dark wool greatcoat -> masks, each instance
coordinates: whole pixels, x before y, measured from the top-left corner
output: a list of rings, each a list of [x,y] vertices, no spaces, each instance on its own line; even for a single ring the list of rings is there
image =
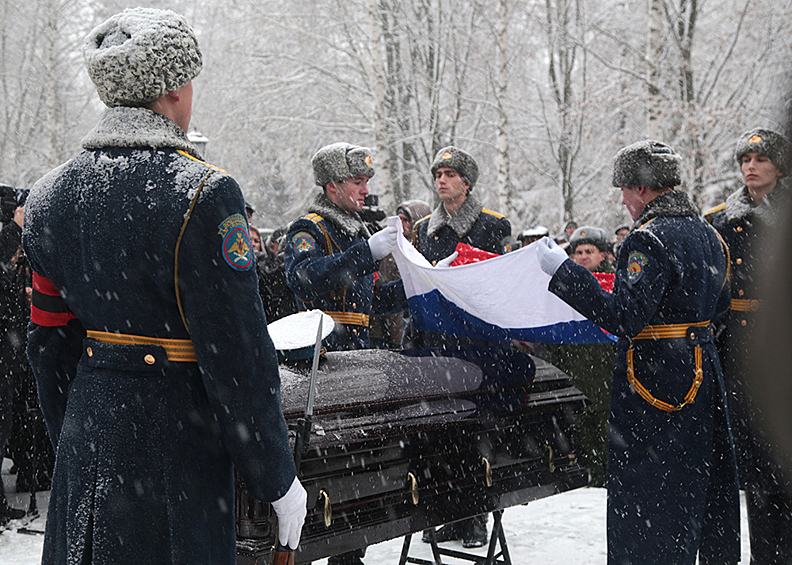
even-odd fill
[[[28,354],[38,383],[41,402],[57,455],[43,554],[44,564],[232,564],[236,562],[232,460],[253,496],[265,502],[280,498],[293,482],[295,471],[280,403],[280,385],[276,354],[268,334],[260,300],[241,191],[231,176],[202,162],[181,129],[166,117],[142,108],[112,108],[83,143],[86,150],[36,183],[27,202],[23,242],[42,293],[34,295],[33,322],[29,334]],[[83,337],[84,329],[158,338],[191,339],[198,362],[169,361],[162,346],[141,344],[117,345]],[[185,229],[178,253],[178,286],[188,333],[179,310],[175,288],[176,244],[194,195],[203,186]],[[47,278],[57,290],[47,289]]]
[[[758,419],[750,404],[749,382],[744,379],[746,359],[761,299],[758,293],[758,271],[772,258],[761,255],[760,247],[766,234],[774,226],[778,208],[776,200],[780,197],[774,193],[765,198],[761,205],[755,206],[745,186],[727,197],[725,204],[707,212],[705,216],[719,232],[729,246],[731,265],[731,299],[753,301],[748,311],[732,309],[729,318],[722,323],[716,340],[728,393],[728,399],[735,439],[741,485],[744,489],[778,493],[784,491],[785,482],[781,468],[771,455],[771,447],[758,432]]]
[[[379,264],[373,259],[368,243],[369,231],[357,215],[345,212],[330,201],[324,194],[319,194],[309,209],[310,213],[291,224],[285,242],[285,261],[287,282],[296,296],[299,310],[319,309],[329,313],[374,314],[386,314],[407,309],[407,302],[401,280],[380,286],[375,293],[374,276]],[[327,339],[328,350],[345,350],[364,349],[370,346],[368,327],[364,325],[337,323],[333,332]]]
[[[739,502],[734,449],[725,408],[725,392],[717,352],[713,343],[712,326],[687,329],[685,338],[633,340],[635,377],[654,397],[676,406],[682,403],[693,383],[696,372],[694,346],[701,345],[703,380],[694,402],[673,413],[651,406],[627,381],[627,352],[632,339],[647,325],[688,324],[721,318],[729,305],[725,253],[715,231],[703,221],[683,193],[671,192],[654,198],[644,209],[633,230],[624,241],[618,260],[613,294],[603,291],[589,271],[570,260],[564,262],[550,281],[550,290],[597,324],[619,337],[611,400],[608,476],[608,561],[609,565],[694,564],[699,547],[709,561],[736,562],[739,558]]]
[[[413,230],[413,244],[429,262],[433,264],[451,255],[455,250],[458,243],[464,243],[500,255],[511,251],[511,229],[509,221],[502,215],[482,207],[472,195],[468,195],[465,201],[453,217],[449,215],[442,203],[428,216],[418,221]]]

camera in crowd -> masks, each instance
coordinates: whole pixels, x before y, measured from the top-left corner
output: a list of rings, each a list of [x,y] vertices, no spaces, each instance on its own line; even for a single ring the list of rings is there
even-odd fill
[[[6,224],[13,221],[14,214],[17,207],[24,205],[30,190],[25,188],[18,188],[8,185],[0,184],[0,223]]]
[[[379,199],[378,195],[369,194],[364,197],[364,205],[359,214],[364,223],[376,225],[387,217],[386,212],[379,207]]]

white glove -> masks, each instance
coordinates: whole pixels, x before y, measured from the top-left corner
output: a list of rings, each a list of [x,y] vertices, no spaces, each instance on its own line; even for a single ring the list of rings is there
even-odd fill
[[[439,261],[438,261],[435,267],[451,267],[451,265],[458,255],[458,252],[454,251],[451,255]]]
[[[563,262],[570,258],[568,254],[553,240],[547,237],[543,237],[539,242],[537,249],[537,255],[539,263],[543,271],[552,277]]]
[[[271,503],[277,515],[278,521],[278,540],[282,546],[296,551],[299,544],[302,528],[305,520],[307,509],[307,493],[296,476],[288,491],[279,499]]]
[[[397,237],[399,232],[396,226],[387,226],[369,238],[368,242],[372,256],[375,261],[379,261],[394,251],[397,244]]]

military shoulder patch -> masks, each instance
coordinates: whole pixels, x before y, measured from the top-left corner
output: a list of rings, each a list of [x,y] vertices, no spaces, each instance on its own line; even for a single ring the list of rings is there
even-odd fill
[[[218,227],[218,233],[222,238],[222,246],[223,256],[228,265],[236,270],[243,271],[249,270],[253,264],[253,252],[246,220],[242,214],[233,214],[221,222]]]
[[[628,263],[627,267],[628,275],[628,283],[634,284],[641,280],[645,268],[648,263],[648,259],[645,255],[639,252],[633,252],[628,257]]]
[[[295,253],[306,252],[313,251],[316,247],[316,242],[313,236],[307,232],[299,232],[292,237],[292,245]]]
[[[508,236],[501,240],[500,245],[499,243],[502,253],[503,255],[512,251],[512,244],[511,237]]]

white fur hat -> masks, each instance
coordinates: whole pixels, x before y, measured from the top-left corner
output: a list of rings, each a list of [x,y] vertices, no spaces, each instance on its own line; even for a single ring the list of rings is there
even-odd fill
[[[87,69],[101,99],[108,107],[125,106],[142,106],[180,88],[197,76],[202,67],[202,58],[194,32],[183,17],[171,11],[147,8],[131,8],[113,16],[92,30],[84,41],[83,54]]]

